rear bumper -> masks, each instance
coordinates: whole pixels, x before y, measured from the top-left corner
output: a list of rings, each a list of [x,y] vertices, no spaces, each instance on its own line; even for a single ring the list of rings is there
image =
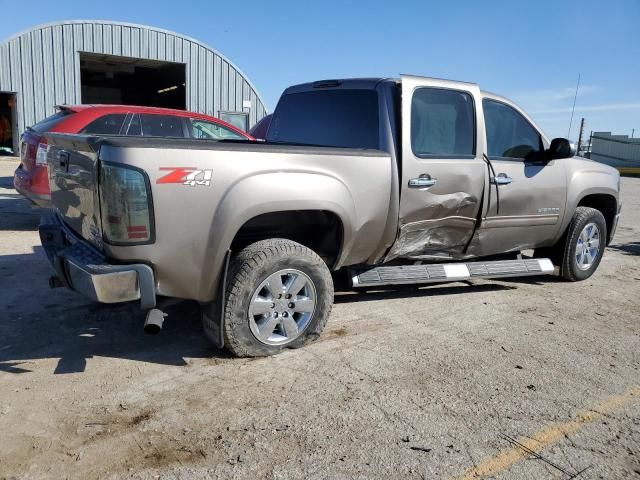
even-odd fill
[[[32,192],[31,177],[29,173],[19,167],[14,174],[14,186],[16,191],[32,202],[37,206],[45,208],[51,208],[51,197],[50,193],[45,194],[43,193],[36,193]]]
[[[116,303],[140,300],[140,308],[145,309],[153,308],[156,304],[155,285],[153,270],[146,264],[132,264],[120,265],[112,264],[87,242],[79,238],[67,228],[55,213],[49,211],[42,216],[39,230],[42,246],[57,276],[63,285],[95,301],[102,303]]]

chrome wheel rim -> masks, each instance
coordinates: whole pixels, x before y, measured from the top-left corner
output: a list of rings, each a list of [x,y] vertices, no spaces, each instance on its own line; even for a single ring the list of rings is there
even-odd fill
[[[596,223],[588,223],[583,229],[577,239],[575,254],[575,260],[578,268],[583,271],[591,268],[596,260],[598,256],[600,248],[600,233]]]
[[[250,330],[259,342],[269,345],[284,345],[290,343],[300,336],[309,325],[315,309],[316,301],[316,291],[312,280],[304,273],[295,269],[286,269],[275,272],[268,277],[257,287],[252,296],[248,311]]]

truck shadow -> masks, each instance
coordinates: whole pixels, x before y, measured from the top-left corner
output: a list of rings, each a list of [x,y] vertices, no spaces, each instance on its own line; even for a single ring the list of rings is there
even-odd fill
[[[28,373],[33,360],[59,358],[53,374],[77,373],[86,371],[88,360],[95,357],[107,357],[174,366],[186,366],[188,358],[231,358],[227,352],[215,349],[205,338],[200,324],[199,307],[196,303],[185,303],[167,308],[168,315],[162,332],[154,336],[145,335],[142,330],[144,315],[134,306],[99,306],[80,303],[73,305],[63,303],[42,305],[43,311],[28,316],[13,309],[0,317],[0,330],[4,339],[0,345],[0,371],[12,373]]]
[[[411,285],[380,287],[372,289],[353,291],[344,290],[336,291],[334,301],[336,304],[389,299],[414,298],[432,296],[455,295],[460,295],[470,293],[481,293],[486,292],[517,289],[516,287],[494,283],[478,284],[474,284],[463,282],[453,285],[434,284],[428,285]]]
[[[0,371],[16,374],[27,374],[40,366],[35,364],[36,360],[58,359],[53,374],[81,373],[91,369],[87,360],[97,357],[106,357],[173,366],[187,366],[190,359],[205,359],[212,358],[234,360],[226,350],[216,349],[204,336],[200,321],[200,308],[196,302],[184,302],[166,308],[168,315],[161,333],[152,337],[143,332],[144,313],[134,304],[110,306],[97,305],[72,292],[62,289],[50,290],[45,281],[50,273],[42,247],[33,247],[33,253],[0,256],[0,289],[3,293],[0,303]],[[421,286],[403,286],[373,289],[366,291],[336,291],[335,303],[340,304],[367,301],[449,295],[465,295],[516,289],[517,286],[492,281],[479,284],[467,283]],[[532,282],[536,282],[536,276],[525,279],[508,279]],[[553,277],[539,277],[545,282],[553,281]]]
[[[168,315],[162,332],[154,337],[143,333],[144,314],[133,304],[103,306],[91,303],[79,295],[64,289],[49,290],[46,279],[52,274],[41,247],[33,247],[33,253],[0,256],[0,371],[18,374],[31,372],[35,360],[58,359],[54,374],[85,372],[88,359],[101,356],[168,365],[185,366],[188,358],[230,358],[226,351],[217,350],[205,339],[200,322],[199,305],[194,302],[186,302],[167,308]]]
[[[608,248],[618,251],[626,255],[640,256],[640,242],[632,242],[624,244],[609,245]]]

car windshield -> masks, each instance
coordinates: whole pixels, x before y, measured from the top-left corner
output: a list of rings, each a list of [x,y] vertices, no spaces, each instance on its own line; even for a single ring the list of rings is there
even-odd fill
[[[267,142],[290,143],[365,149],[379,149],[379,122],[377,93],[373,90],[345,89],[330,89],[288,94],[281,98],[271,120],[267,134]]]

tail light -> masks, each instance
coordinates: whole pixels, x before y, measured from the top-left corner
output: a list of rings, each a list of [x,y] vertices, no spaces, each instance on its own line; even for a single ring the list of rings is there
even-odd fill
[[[118,245],[145,244],[154,242],[154,227],[152,213],[152,205],[149,181],[145,173],[137,168],[101,162],[100,171],[100,205],[104,240],[111,244]]]
[[[48,144],[47,144],[46,140],[41,140],[38,146],[36,156],[36,165],[46,165],[47,163]]]

